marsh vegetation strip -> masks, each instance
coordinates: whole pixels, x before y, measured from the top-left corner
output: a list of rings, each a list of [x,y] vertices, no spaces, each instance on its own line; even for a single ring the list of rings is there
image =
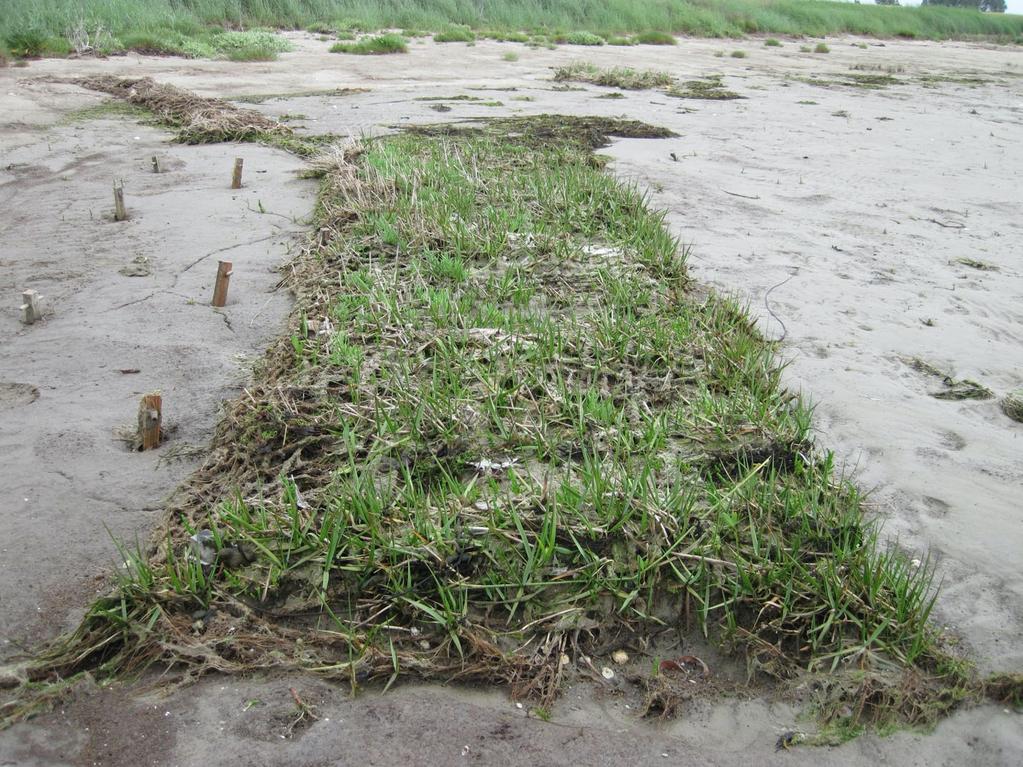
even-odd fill
[[[88,670],[105,677],[159,661],[194,671],[291,667],[358,682],[401,675],[504,681],[550,705],[568,673],[616,636],[648,637],[652,653],[697,630],[744,657],[751,675],[785,679],[807,672],[832,672],[821,706],[848,726],[895,716],[921,721],[956,702],[944,689],[962,682],[960,667],[945,660],[926,621],[933,601],[929,570],[879,546],[853,487],[833,474],[831,459],[809,443],[810,411],[782,387],[773,348],[734,304],[696,291],[686,275],[686,254],[639,192],[608,177],[590,150],[611,134],[664,135],[650,126],[561,117],[496,121],[478,130],[436,129],[336,147],[312,166],[323,178],[317,233],[287,274],[297,300],[288,335],[270,348],[254,383],[224,416],[205,467],[179,492],[152,550],[126,553],[127,567],[116,592],[93,605],[79,629],[24,669],[33,686]],[[4,716],[17,716],[32,688],[26,686]]]
[[[368,0],[230,0],[39,0],[32,2],[6,1],[0,5],[0,45],[19,55],[58,55],[93,51],[107,53],[131,49],[196,56],[219,55],[243,59],[273,58],[281,48],[264,31],[211,31],[211,25],[232,30],[261,27],[303,29],[350,36],[355,32],[391,29],[426,30],[440,33],[439,39],[472,40],[478,34],[506,40],[564,41],[569,44],[671,43],[673,33],[712,37],[738,37],[751,32],[817,36],[845,34],[926,39],[973,38],[984,37],[1017,42],[1023,34],[1023,17],[950,7],[890,7],[804,0],[694,0],[668,4],[655,0],[614,0],[599,4],[581,4],[572,0],[552,0],[540,6],[530,0],[506,0],[481,7],[438,0],[410,0],[400,3],[381,3]],[[622,33],[642,33],[627,39]]]

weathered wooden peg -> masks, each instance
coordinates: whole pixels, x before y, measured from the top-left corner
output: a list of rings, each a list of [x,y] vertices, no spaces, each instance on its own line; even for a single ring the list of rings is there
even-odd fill
[[[127,219],[127,214],[124,201],[123,188],[123,183],[119,184],[115,181],[113,189],[115,209],[114,214],[114,220],[119,222]]]
[[[234,164],[231,189],[240,189],[242,185],[243,158],[236,158]]]
[[[226,304],[230,278],[232,274],[232,262],[228,261],[219,261],[212,303],[213,307],[222,307]]]
[[[158,393],[151,393],[143,396],[140,403],[138,413],[138,434],[141,445],[141,450],[150,450],[158,447],[161,439],[162,411],[162,396]]]
[[[25,324],[32,324],[41,319],[43,314],[41,302],[41,297],[35,290],[30,289],[23,291],[21,310],[21,321]]]
[[[153,173],[161,173],[162,169],[160,161],[158,156],[154,155],[151,159]]]

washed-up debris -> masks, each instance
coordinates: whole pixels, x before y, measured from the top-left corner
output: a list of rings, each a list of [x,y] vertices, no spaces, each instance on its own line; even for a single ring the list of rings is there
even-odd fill
[[[686,673],[687,671],[686,666],[694,666],[699,667],[704,676],[710,676],[710,670],[706,663],[696,656],[690,655],[683,655],[676,658],[662,661],[659,665],[659,672],[664,673],[670,671]]]
[[[628,662],[629,658],[628,654],[623,650],[617,650],[611,656],[613,661],[618,665],[622,665]]]
[[[789,731],[781,734],[776,742],[775,750],[778,751],[789,749],[803,740],[803,736],[801,733],[793,731]]]
[[[1023,388],[1011,392],[1004,397],[1001,403],[1002,411],[1010,418],[1019,422],[1023,422]]]
[[[220,99],[204,97],[170,85],[157,83],[150,78],[121,78],[109,75],[99,75],[69,80],[82,87],[107,93],[132,104],[152,111],[162,120],[179,128],[179,140],[185,143],[212,143],[220,141],[238,141],[258,139],[269,135],[290,136],[293,131],[278,122],[255,111],[241,108]]]
[[[192,535],[189,540],[193,555],[204,568],[211,568],[220,561],[228,567],[238,567],[245,563],[247,559],[241,549],[234,545],[224,543],[218,550],[214,533],[206,528]]]
[[[946,400],[963,400],[970,399],[985,400],[994,397],[993,393],[978,382],[968,379],[956,379],[916,356],[912,358],[904,358],[903,362],[918,372],[940,379],[944,388],[927,393],[934,398]]]
[[[483,458],[478,461],[470,462],[470,465],[480,471],[487,472],[494,472],[506,470],[517,463],[517,459],[508,459],[495,461],[487,458]]]
[[[137,256],[131,263],[118,270],[121,275],[129,277],[143,277],[152,275],[152,269],[148,258],[144,256]]]
[[[994,265],[975,259],[966,257],[956,258],[956,262],[962,265],[981,271],[998,271],[998,267]]]

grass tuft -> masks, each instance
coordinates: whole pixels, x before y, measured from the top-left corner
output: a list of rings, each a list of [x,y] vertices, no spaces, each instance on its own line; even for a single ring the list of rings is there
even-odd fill
[[[824,43],[822,42],[817,44],[813,49],[813,53],[824,54],[830,53],[830,48]]]
[[[767,38],[764,42],[764,47],[781,47],[782,43],[778,39],[774,38]]]
[[[402,36],[395,34],[384,34],[386,35],[363,37],[352,43],[338,42],[330,48],[330,52],[362,55],[381,55],[401,53],[407,53],[407,40]]]
[[[453,25],[438,33],[433,36],[433,40],[438,43],[464,42],[468,43],[476,41],[476,35],[470,27],[461,25]]]
[[[747,52],[743,50],[734,50],[729,54],[733,58],[741,59],[747,57]]]
[[[600,46],[605,45],[605,41],[603,37],[588,31],[576,31],[568,33],[555,35],[553,39],[555,43],[562,44],[586,46]]]
[[[647,45],[676,45],[677,41],[675,37],[669,33],[656,31],[649,31],[638,34],[635,38],[635,41],[640,44]]]

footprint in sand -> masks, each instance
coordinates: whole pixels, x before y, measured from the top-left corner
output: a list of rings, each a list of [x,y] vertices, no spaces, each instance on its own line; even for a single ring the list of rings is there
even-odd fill
[[[958,451],[966,447],[967,441],[960,435],[955,432],[948,430],[940,432],[941,445],[946,448],[951,450]]]

